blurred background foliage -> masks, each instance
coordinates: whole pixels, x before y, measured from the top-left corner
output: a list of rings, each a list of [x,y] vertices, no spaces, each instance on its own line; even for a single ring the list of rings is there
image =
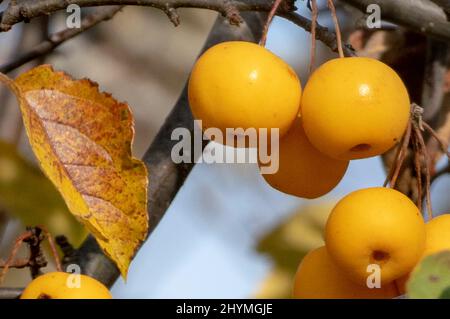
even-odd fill
[[[44,175],[39,168],[24,159],[21,155],[17,153],[15,146],[4,142],[0,141],[0,203],[2,211],[6,212],[13,218],[17,218],[25,225],[44,225],[51,234],[58,235],[65,235],[74,246],[78,246],[86,236],[86,232],[84,228],[73,216],[68,210],[63,200],[53,185]]]
[[[306,205],[290,216],[263,237],[258,244],[257,249],[260,253],[267,255],[271,259],[273,266],[270,272],[255,295],[256,298],[291,298],[292,284],[294,276],[300,261],[309,251],[324,245],[324,240],[323,233],[326,221],[334,204],[325,202],[320,204]]]

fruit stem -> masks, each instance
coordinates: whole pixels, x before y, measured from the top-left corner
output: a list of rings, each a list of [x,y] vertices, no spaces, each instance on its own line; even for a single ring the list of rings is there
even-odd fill
[[[61,272],[63,271],[62,265],[59,257],[55,243],[53,238],[49,231],[44,227],[43,226],[39,226],[39,228],[41,228],[45,235],[49,244],[53,258],[54,258],[56,269]]]
[[[388,177],[390,178],[386,180],[386,181],[384,186],[388,185],[386,184],[389,179],[389,184],[391,188],[395,188],[396,183],[402,166],[405,159],[408,147],[411,137],[412,126],[411,121],[408,121],[408,125],[404,135],[403,138],[401,145],[400,144],[396,155],[395,160],[392,166],[391,172]]]
[[[448,158],[450,159],[450,153],[448,150],[449,145],[447,144],[445,140],[442,139],[439,135],[430,125],[423,121],[422,124],[423,126],[431,135],[438,143],[441,148],[443,153],[445,153]]]
[[[413,128],[415,135],[418,140],[420,147],[420,152],[423,155],[425,164],[425,179],[426,177],[425,184],[425,197],[427,208],[427,213],[430,221],[433,217],[431,201],[431,196],[430,192],[431,186],[430,163],[430,160],[427,148],[425,144],[423,136],[419,126],[416,122],[413,122]]]
[[[6,75],[0,72],[0,82],[6,84],[4,85],[10,86],[12,81],[12,79],[11,79]]]
[[[264,47],[265,47],[267,39],[267,35],[269,27],[278,9],[278,8],[283,0],[275,0],[275,1],[268,15],[268,17],[263,29],[262,36],[259,44]]]
[[[417,202],[417,206],[422,210],[423,205],[422,204],[422,171],[420,155],[420,146],[418,138],[415,136],[413,136],[413,144],[414,160],[414,164],[416,173],[417,181],[417,191],[418,195]]]
[[[340,58],[344,58],[344,54],[342,44],[342,38],[338,20],[336,12],[336,8],[335,8],[333,0],[328,0],[328,6],[331,12],[331,13],[335,27],[336,36],[337,42],[338,51],[339,55]]]
[[[26,232],[22,234],[16,239],[12,250],[8,257],[3,266],[3,268],[0,274],[0,284],[2,283],[5,276],[9,269],[12,265],[17,254],[23,242],[28,238],[29,238],[33,235],[31,231],[26,231]],[[0,78],[1,80],[1,75]]]
[[[10,78],[6,75],[0,72],[0,83],[6,84],[5,85],[16,95],[17,99],[19,99],[20,91],[16,84],[15,84],[14,80]]]
[[[310,60],[309,73],[311,74],[314,67],[315,61],[316,41],[316,30],[318,15],[318,11],[317,0],[312,0],[310,1],[311,5],[312,16],[311,33],[311,41]]]

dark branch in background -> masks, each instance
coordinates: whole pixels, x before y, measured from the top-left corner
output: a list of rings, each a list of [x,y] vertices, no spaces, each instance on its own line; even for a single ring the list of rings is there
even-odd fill
[[[60,45],[66,41],[80,34],[84,31],[96,25],[101,22],[112,18],[123,6],[116,6],[105,9],[97,9],[97,11],[83,19],[81,29],[67,29],[49,36],[49,39],[39,44],[27,52],[21,55],[17,58],[0,66],[0,72],[5,73],[9,72],[31,60],[50,53]],[[292,11],[294,7],[290,5],[280,8],[278,15],[292,22],[310,33],[312,22],[308,19]],[[338,52],[338,48],[336,40],[336,33],[330,32],[327,28],[317,24],[316,35],[316,39],[320,40],[334,52]],[[242,21],[239,11],[233,6],[233,2],[224,0],[223,4],[225,15],[230,22],[230,24],[237,25]],[[179,18],[174,8],[166,6],[163,10],[175,25],[179,25]],[[347,56],[352,56],[353,52],[350,47],[346,46],[343,53]]]
[[[427,141],[427,151],[429,154],[429,163],[432,170],[431,179],[435,180],[435,166],[442,155],[448,154],[448,144],[450,141],[450,136],[446,136],[444,140],[440,140],[435,131],[439,131],[442,126],[447,125],[446,120],[448,116],[449,109],[443,106],[445,91],[444,93],[445,76],[450,66],[450,41],[446,43],[432,39],[428,39],[427,55],[426,60],[426,65],[424,77],[424,83],[422,93],[422,105],[424,109],[423,117],[426,122],[426,128],[432,132]],[[439,144],[444,143],[444,145]]]
[[[433,125],[442,104],[445,93],[444,92],[445,74],[446,76],[447,69],[450,64],[450,42],[446,43],[432,39],[428,39],[427,57],[424,81],[424,85],[422,95],[422,105],[424,108],[424,120]]]
[[[150,234],[162,218],[195,164],[175,164],[171,158],[172,147],[178,141],[171,141],[171,135],[174,129],[180,127],[189,128],[193,137],[194,123],[188,104],[187,91],[186,87],[143,158],[149,170],[150,175],[148,208],[150,219]],[[265,20],[265,14],[255,13],[242,13],[243,22],[239,27],[231,27],[227,20],[219,17],[216,22],[204,46],[203,51],[217,43],[230,40],[239,40],[259,42]],[[79,259],[70,261],[70,263],[76,263],[80,265],[84,273],[96,278],[110,287],[120,274],[114,265],[103,253],[91,235],[78,250]]]
[[[445,12],[447,16],[449,21],[450,21],[450,0],[430,0],[432,1],[442,8]]]
[[[443,9],[436,4],[428,0],[348,0],[341,0],[342,2],[347,3],[359,9],[364,13],[366,13],[367,7],[372,4],[376,4],[380,6],[381,10],[381,16],[383,20],[390,21],[409,28],[414,31],[445,41],[450,41],[450,24]]]
[[[274,0],[63,0],[42,0],[14,3],[10,4],[4,12],[0,13],[0,31],[7,31],[14,25],[20,22],[29,20],[35,17],[48,14],[64,9],[71,4],[76,4],[82,7],[110,5],[136,5],[153,7],[162,10],[170,15],[176,16],[176,8],[200,8],[218,11],[224,16],[228,16],[230,12],[257,11],[270,11]],[[428,0],[404,0],[400,1],[384,0],[341,0],[354,6],[365,12],[368,4],[377,4],[381,6],[383,19],[397,23],[422,33],[444,40],[450,40],[450,23],[446,19],[445,11],[436,4]],[[285,0],[285,3],[293,3],[293,0]],[[231,21],[237,21],[230,16]]]
[[[0,31],[7,31],[14,25],[20,22],[27,21],[38,16],[47,15],[60,10],[66,9],[69,4],[76,4],[82,7],[87,7],[113,5],[133,5],[153,7],[161,10],[166,13],[170,10],[172,13],[179,8],[201,8],[220,12],[224,16],[235,15],[236,12],[253,11],[271,11],[273,0],[63,0],[42,0],[40,1],[33,1],[13,3],[8,6],[3,13],[0,13]],[[293,3],[293,0],[285,0],[286,3]],[[291,9],[294,9],[292,5]]]
[[[0,72],[7,73],[24,64],[34,59],[50,53],[62,43],[74,37],[91,28],[101,22],[111,19],[115,14],[121,10],[122,6],[112,6],[114,7],[100,8],[96,9],[94,13],[90,14],[84,18],[81,23],[81,28],[77,28],[67,29],[50,35],[47,40],[44,41],[34,47],[29,51],[23,54],[11,61],[0,66]]]

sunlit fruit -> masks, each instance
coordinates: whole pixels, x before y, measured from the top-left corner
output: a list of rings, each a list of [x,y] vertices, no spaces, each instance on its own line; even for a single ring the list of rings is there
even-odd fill
[[[344,175],[348,166],[348,161],[344,161],[333,159],[320,152],[311,145],[304,132],[300,119],[296,119],[294,123],[286,135],[280,139],[279,148],[279,164],[278,171],[273,174],[263,174],[264,179],[274,188],[285,193],[305,198],[317,198],[329,192],[337,185]]]
[[[426,234],[425,249],[422,257],[437,253],[444,250],[450,250],[450,214],[444,214],[433,218],[425,224]]]
[[[188,89],[189,103],[195,118],[202,121],[202,129],[217,128],[221,131],[224,138],[230,136],[229,141],[234,142],[234,135],[226,132],[226,128],[259,129],[264,128],[269,129],[278,127],[280,136],[285,134],[298,113],[301,99],[301,84],[294,70],[281,59],[263,47],[253,43],[238,41],[231,41],[218,44],[209,49],[198,59],[191,73]],[[216,141],[222,142],[215,137],[211,137]]]
[[[410,111],[410,101],[406,87],[395,71],[385,64],[374,59],[361,57],[332,59],[321,66],[313,73],[304,89],[301,106],[301,112],[306,134],[313,145],[322,152],[334,158],[346,160],[365,158],[381,154],[388,150],[398,142],[406,129]]]
[[[52,272],[40,276],[35,279],[26,287],[21,296],[21,299],[111,299],[112,297],[108,289],[100,282],[88,276],[84,275],[72,274],[61,272]]]
[[[356,284],[347,278],[346,274],[335,264],[329,256],[324,246],[310,252],[305,256],[300,264],[295,277],[293,293],[293,298],[312,299],[320,298],[323,299],[369,299],[392,298],[398,295],[396,288],[392,283],[383,285],[379,288],[370,288]]]
[[[359,190],[351,193],[339,201],[332,211],[326,225],[325,236],[326,245],[331,257],[349,276],[353,280],[358,283],[364,285],[369,274],[368,269],[369,264],[379,266],[382,283],[390,282],[408,273],[415,265],[423,253],[425,244],[425,225],[419,210],[407,196],[393,189],[379,187]]]
[[[425,248],[421,259],[429,255],[433,254],[438,253],[445,250],[450,250],[450,214],[444,214],[433,218],[425,224],[426,233]],[[400,291],[405,294],[405,287],[406,283],[409,278],[409,273],[396,281]],[[420,263],[420,260],[417,262]]]

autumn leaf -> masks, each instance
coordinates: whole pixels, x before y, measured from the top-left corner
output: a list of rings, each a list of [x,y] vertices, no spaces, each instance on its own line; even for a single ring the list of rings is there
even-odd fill
[[[147,200],[147,189],[148,179],[145,164],[131,156],[131,146],[134,135],[133,118],[128,104],[118,102],[108,94],[99,92],[97,84],[85,79],[76,81],[62,72],[56,72],[48,65],[42,65],[22,74],[10,85],[15,92],[19,101],[26,130],[33,150],[43,170],[62,195],[69,209],[93,234],[104,252],[116,263],[125,279],[130,262],[138,248],[146,237],[148,229]]]

